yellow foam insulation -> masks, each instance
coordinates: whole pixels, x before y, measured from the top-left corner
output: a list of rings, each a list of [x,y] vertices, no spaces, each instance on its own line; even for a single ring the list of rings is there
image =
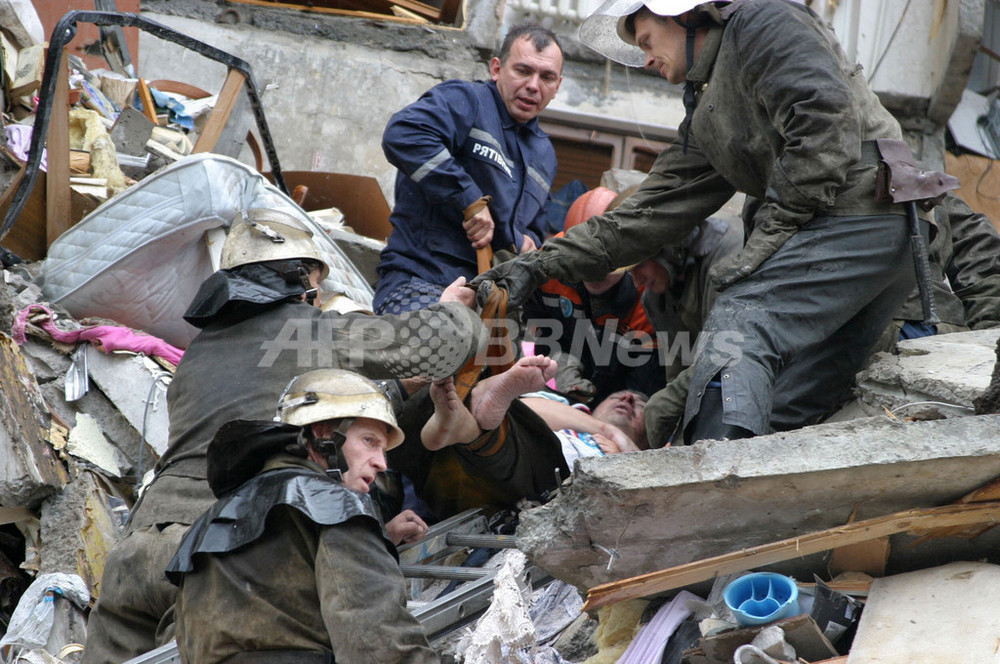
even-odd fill
[[[73,108],[69,113],[69,127],[70,149],[89,151],[95,139],[103,135],[107,135],[99,113],[90,110]]]
[[[91,166],[94,177],[105,179],[109,188],[116,194],[128,187],[125,176],[119,167],[116,150],[110,137],[106,133],[94,140],[90,151],[91,159]]]
[[[85,109],[70,109],[70,149],[90,152],[90,165],[94,177],[104,179],[108,187],[115,193],[122,191],[129,185],[118,165],[117,155],[113,144],[100,116],[97,112]]]
[[[598,613],[599,626],[593,635],[599,652],[588,659],[583,664],[615,664],[631,643],[640,628],[639,622],[643,613],[649,602],[645,600],[630,600],[599,608]]]

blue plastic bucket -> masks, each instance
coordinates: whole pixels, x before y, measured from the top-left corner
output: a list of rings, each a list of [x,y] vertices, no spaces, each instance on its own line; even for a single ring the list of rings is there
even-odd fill
[[[789,577],[779,574],[767,572],[758,572],[746,575],[731,582],[723,592],[724,601],[735,616],[740,625],[748,626],[765,624],[798,614],[798,589],[796,583]]]

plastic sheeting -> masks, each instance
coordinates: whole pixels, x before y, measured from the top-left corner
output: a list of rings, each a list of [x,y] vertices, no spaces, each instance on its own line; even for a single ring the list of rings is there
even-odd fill
[[[13,652],[18,649],[35,650],[43,648],[47,643],[55,621],[55,594],[64,597],[82,609],[89,603],[90,595],[85,582],[81,577],[71,574],[54,573],[39,575],[23,594],[11,617],[7,632],[0,641],[0,650],[6,646],[13,646]]]

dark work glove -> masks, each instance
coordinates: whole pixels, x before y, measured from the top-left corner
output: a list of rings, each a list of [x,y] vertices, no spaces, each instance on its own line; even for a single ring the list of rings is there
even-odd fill
[[[541,251],[532,251],[517,256],[486,271],[474,278],[468,285],[479,291],[483,291],[483,284],[490,282],[508,291],[508,308],[520,308],[548,278],[539,260]]]

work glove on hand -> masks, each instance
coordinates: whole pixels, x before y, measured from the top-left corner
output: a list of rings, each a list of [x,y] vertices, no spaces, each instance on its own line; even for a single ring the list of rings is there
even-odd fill
[[[502,263],[479,275],[470,282],[469,286],[477,289],[482,300],[489,292],[489,287],[484,288],[484,284],[490,283],[506,290],[508,294],[508,308],[520,308],[548,278],[540,262],[541,251],[533,251],[517,256],[509,261]]]

